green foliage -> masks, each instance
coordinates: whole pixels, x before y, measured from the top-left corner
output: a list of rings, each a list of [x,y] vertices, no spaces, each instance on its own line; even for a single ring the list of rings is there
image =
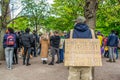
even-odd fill
[[[10,0],[0,0],[0,4],[1,8],[0,6],[1,10],[0,23],[0,29],[7,28],[5,27],[9,24],[7,22],[11,21],[10,20],[10,14],[8,14],[9,10],[9,6]]]
[[[44,18],[48,16],[49,14],[49,9],[50,11],[48,3],[47,4],[46,0],[22,0],[22,5],[25,6],[25,7],[22,13],[23,16],[27,16],[28,18],[29,23],[30,27],[36,28],[37,30],[38,26],[42,25]]]
[[[120,12],[120,5],[118,1],[119,0],[106,0],[104,1],[100,3],[99,2],[99,6],[97,14],[97,25],[96,30],[98,30],[102,32],[103,34],[108,35],[109,34],[111,30],[115,30],[119,32],[120,34],[120,14],[119,16]]]
[[[25,30],[30,25],[28,24],[28,18],[27,17],[18,17],[17,19],[14,20],[14,25],[13,22],[12,22],[8,25],[8,27],[13,27],[15,30]],[[13,26],[14,26],[14,27]]]
[[[48,16],[47,23],[47,28],[50,28],[54,30],[61,30],[62,31],[67,30],[67,31],[71,29],[71,27],[72,29],[74,24],[73,20],[76,19],[77,16],[79,15],[83,15],[84,11],[82,6],[81,8],[81,4],[83,6],[82,4],[84,4],[84,1],[82,0],[54,0],[54,4],[52,6],[51,14],[52,14],[49,18]]]
[[[42,28],[48,30],[46,31],[55,30],[68,31],[73,28],[74,24],[73,20],[77,18],[76,17],[80,15],[84,15],[84,7],[85,1],[83,0],[54,0],[54,5],[53,3],[51,8],[50,9],[50,5],[47,4],[46,0],[22,0],[22,5],[26,8],[24,8],[22,13],[21,16],[26,16],[24,17],[19,18],[13,22],[15,22],[14,26],[15,26],[16,30],[17,29],[23,30],[25,28],[30,26],[30,27],[34,28],[36,27],[41,28],[42,25]],[[99,2],[99,4],[97,12],[96,27],[96,31],[101,31],[104,35],[108,35],[112,29],[113,29],[119,32],[120,34],[120,2],[117,0],[98,0]],[[11,26],[12,24],[8,25]]]
[[[50,18],[46,20],[48,20],[47,23],[49,27],[48,28],[56,29],[64,31],[62,30],[71,30],[69,29],[73,28],[74,22],[71,20],[73,20],[79,15],[83,15],[84,13],[84,7],[85,1],[83,0],[54,0],[54,4],[52,6],[52,14],[56,15],[52,17],[48,17]],[[98,31],[100,31],[105,35],[109,35],[110,31],[114,29],[115,30],[119,32],[120,34],[120,14],[119,16],[120,12],[120,2],[117,0],[99,0],[99,4],[97,14],[96,28],[94,28]]]

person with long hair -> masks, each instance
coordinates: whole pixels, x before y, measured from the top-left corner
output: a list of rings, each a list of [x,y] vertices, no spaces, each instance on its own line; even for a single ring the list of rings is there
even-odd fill
[[[43,62],[43,64],[47,64],[48,56],[49,43],[50,44],[49,38],[47,34],[45,34],[41,36],[40,40],[41,48],[41,52],[40,57],[41,55],[41,59]]]
[[[12,28],[8,28],[7,32],[4,36],[3,41],[3,46],[5,50],[5,56],[7,67],[7,69],[11,70],[12,68],[13,70],[12,62],[13,64],[13,58],[14,48],[16,48],[16,35],[14,34],[14,30]]]

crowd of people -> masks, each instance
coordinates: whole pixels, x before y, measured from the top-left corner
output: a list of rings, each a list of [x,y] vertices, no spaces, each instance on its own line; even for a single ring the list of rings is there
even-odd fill
[[[72,34],[71,32],[67,34],[62,32],[60,33],[57,31],[52,32],[54,33],[45,33],[41,35],[38,36],[35,30],[34,30],[32,34],[30,34],[30,29],[28,28],[25,29],[25,32],[21,31],[22,32],[13,32],[15,31],[11,28],[8,28],[5,35],[4,34],[3,42],[3,46],[5,50],[5,56],[7,65],[7,69],[11,69],[10,70],[14,67],[11,65],[16,64],[18,64],[18,52],[22,51],[23,65],[24,65],[28,66],[32,64],[30,64],[30,58],[31,56],[36,57],[40,55],[41,60],[43,64],[54,65],[55,63],[55,55],[57,55],[57,59],[56,64],[63,63],[64,61],[65,42],[65,39],[68,38],[86,38],[91,39],[95,37],[96,37],[94,33],[88,26],[86,23],[86,19],[84,17],[80,16],[76,19],[74,29]],[[107,37],[103,37],[105,36],[98,31],[97,33],[97,37],[100,41],[101,53],[101,55],[104,55],[104,57],[110,58],[106,61],[111,62],[116,62],[116,59],[118,59],[118,47],[120,43],[119,42],[118,34],[116,31],[112,30],[110,35]],[[69,73],[68,80],[74,80],[72,79],[79,80],[91,80],[92,75],[91,73],[92,67],[90,66],[69,66]],[[48,57],[51,56],[51,60],[49,64],[48,62]],[[71,34],[73,35],[70,35]]]
[[[49,65],[54,65],[55,55],[57,55],[57,59],[56,63],[58,64],[63,62],[64,56],[64,46],[65,36],[66,34],[62,33],[64,32],[58,33],[58,31],[55,31],[52,33],[53,32],[49,33],[45,33],[41,35],[37,35],[36,31],[34,29],[31,35],[30,30],[31,29],[27,28],[26,27],[25,32],[21,31],[22,32],[13,32],[15,31],[11,28],[9,28],[6,30],[6,34],[4,35],[3,42],[3,46],[5,50],[5,57],[7,65],[7,69],[13,69],[13,66],[11,65],[18,64],[19,61],[18,61],[18,53],[20,52],[23,54],[19,54],[20,55],[22,56],[23,60],[23,65],[29,66],[30,64],[31,66],[30,62],[30,58],[32,57],[36,57],[40,55],[41,60],[43,64],[47,64],[49,54],[51,57],[51,63],[50,61]]]
[[[109,62],[116,62],[116,61],[118,58],[118,50],[120,47],[120,42],[119,44],[120,41],[118,36],[118,32],[114,31],[116,30],[111,30],[111,34],[110,32],[109,36],[105,36],[100,32],[98,30],[97,35],[97,37],[100,41],[101,50],[101,54],[105,57],[110,59],[106,61]]]

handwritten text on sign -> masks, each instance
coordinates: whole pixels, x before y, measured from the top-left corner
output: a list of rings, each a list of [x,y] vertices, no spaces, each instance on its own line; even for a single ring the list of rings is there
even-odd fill
[[[65,42],[65,66],[102,66],[101,56],[100,51],[100,44],[98,39],[66,39]]]

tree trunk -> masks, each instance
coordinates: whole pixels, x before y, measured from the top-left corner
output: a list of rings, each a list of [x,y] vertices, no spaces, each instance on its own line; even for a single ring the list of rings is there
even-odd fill
[[[7,21],[10,20],[10,15],[9,4],[10,0],[1,0],[1,11],[0,24],[0,60],[3,60],[5,58],[4,55],[3,42],[3,37],[5,33],[7,25]]]
[[[5,59],[4,55],[5,57],[4,53],[3,44],[3,37],[5,33],[6,29],[2,28],[0,32],[0,60],[4,60]]]
[[[85,9],[84,14],[87,20],[87,23],[90,28],[94,30],[96,25],[96,13],[98,5],[98,0],[86,0],[85,7]],[[92,67],[91,74],[92,80],[94,80],[94,67]]]
[[[98,0],[86,0],[85,9],[85,14],[84,14],[87,20],[87,23],[90,28],[95,29],[96,23],[96,13],[98,5]]]

